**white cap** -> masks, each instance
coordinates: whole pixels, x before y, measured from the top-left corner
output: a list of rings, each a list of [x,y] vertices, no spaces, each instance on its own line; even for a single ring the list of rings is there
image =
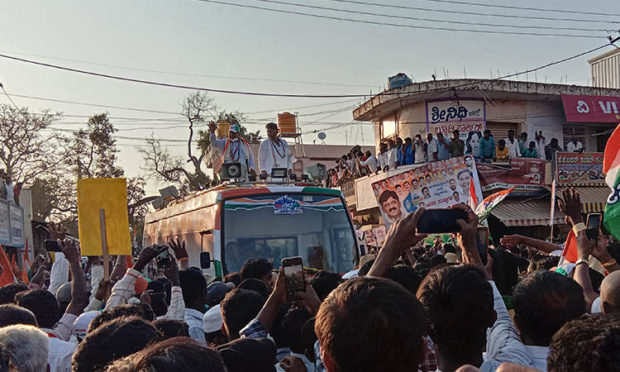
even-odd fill
[[[88,328],[91,322],[99,313],[99,311],[90,311],[83,313],[78,317],[77,317],[73,324],[73,333],[80,339],[84,339],[86,336]]]
[[[223,322],[221,312],[219,304],[212,307],[207,311],[203,317],[203,324],[205,333],[210,333],[215,332],[221,330]]]

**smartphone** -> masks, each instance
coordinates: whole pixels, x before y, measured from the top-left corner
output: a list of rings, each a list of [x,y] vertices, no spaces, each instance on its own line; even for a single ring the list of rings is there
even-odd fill
[[[45,247],[46,251],[55,252],[62,252],[62,251],[57,241],[55,240],[46,239],[45,242]]]
[[[477,248],[483,265],[487,264],[488,240],[489,232],[488,228],[483,226],[477,227],[476,236]]]
[[[460,226],[455,222],[459,219],[467,220],[467,213],[460,209],[425,209],[422,213],[419,220],[418,219],[417,229],[419,233],[425,233],[429,234],[440,233],[448,233],[460,231]]]
[[[156,257],[155,260],[158,268],[165,269],[163,270],[170,268],[172,264],[171,258],[168,250],[168,246],[167,245],[157,246],[159,253]]]
[[[601,224],[602,217],[601,213],[588,213],[586,221],[586,235],[589,240],[597,240]]]
[[[287,301],[291,302],[295,300],[295,295],[297,291],[306,291],[305,275],[303,269],[303,263],[301,257],[289,257],[287,258],[283,258],[281,262],[284,269],[286,290],[286,295]]]

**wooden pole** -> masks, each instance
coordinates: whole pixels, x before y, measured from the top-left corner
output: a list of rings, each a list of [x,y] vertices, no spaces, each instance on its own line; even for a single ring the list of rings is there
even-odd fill
[[[109,280],[110,272],[109,268],[110,266],[108,251],[107,242],[106,230],[105,217],[105,211],[103,208],[99,210],[100,224],[100,230],[102,246],[102,251],[104,267],[104,280],[107,281]]]

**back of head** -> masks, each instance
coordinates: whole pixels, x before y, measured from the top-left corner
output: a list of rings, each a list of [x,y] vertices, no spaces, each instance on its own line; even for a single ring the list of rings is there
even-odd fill
[[[220,305],[223,321],[229,340],[233,340],[239,338],[239,331],[258,315],[265,301],[265,299],[254,291],[243,289],[235,289],[228,293]]]
[[[79,345],[73,357],[72,368],[73,372],[90,371],[94,371],[102,368],[114,361],[134,353],[144,348],[152,342],[157,340],[159,334],[152,324],[138,317],[124,317],[109,321],[93,331],[88,333],[84,339]]]
[[[37,372],[46,371],[48,362],[49,344],[49,338],[45,333],[33,326],[25,325],[14,325],[0,328],[0,354],[2,359],[8,359],[8,364],[13,366],[14,370],[21,372]]]
[[[217,347],[220,353],[228,372],[270,372],[275,371],[274,362],[276,355],[276,349],[275,345],[272,341],[265,339],[260,339],[242,338]]]
[[[236,286],[238,286],[240,284],[241,280],[241,274],[238,272],[228,273],[224,278],[224,282],[227,283],[232,283]]]
[[[515,322],[520,331],[522,339],[525,343],[540,346],[548,346],[553,335],[567,322],[578,317],[586,312],[586,307],[582,288],[573,280],[560,274],[549,271],[537,271],[524,278],[515,288],[513,292],[513,298],[515,314]]]
[[[126,304],[124,305],[118,306],[111,308],[105,310],[96,316],[90,323],[88,329],[88,333],[91,333],[105,323],[122,317],[127,317],[136,316],[148,321],[152,321],[155,319],[155,315],[149,305],[143,304]]]
[[[611,314],[601,314],[590,316],[585,316],[567,323],[553,336],[549,349],[549,354],[547,360],[547,371],[552,372],[577,371],[581,372],[620,371],[620,312]]]
[[[245,262],[242,267],[240,271],[242,281],[246,279],[253,278],[263,280],[268,276],[266,275],[271,275],[273,269],[273,265],[267,260],[263,258],[257,259],[250,259]]]
[[[190,269],[179,271],[180,285],[182,289],[184,301],[188,304],[197,302],[206,301],[207,286],[207,282],[200,269],[193,267],[188,268]]]
[[[614,271],[605,277],[601,285],[601,305],[603,312],[607,313],[614,312],[620,312],[620,271]]]
[[[338,287],[342,280],[339,274],[325,271],[320,271],[312,280],[311,284],[313,288],[318,295],[319,299],[324,300],[332,291]]]
[[[315,329],[321,348],[333,363],[333,369],[340,372],[367,371],[387,372],[414,371],[424,359],[425,344],[423,338],[426,332],[426,322],[423,309],[419,302],[401,286],[388,279],[378,278],[358,277],[345,282],[330,294],[321,305],[316,318]]]
[[[493,259],[493,278],[499,292],[503,295],[510,295],[514,286],[516,285],[519,279],[519,259],[505,249],[488,249],[489,254]]]
[[[34,314],[28,309],[11,304],[6,304],[4,305],[0,305],[0,328],[12,325],[22,324],[23,325],[30,325],[36,327],[38,326],[36,318]]]
[[[250,278],[248,279],[244,279],[236,288],[249,290],[253,291],[257,293],[266,300],[269,296],[270,292],[266,284],[261,280],[254,278]]]
[[[19,293],[16,297],[16,302],[18,306],[23,307],[33,312],[36,317],[39,327],[52,329],[61,317],[59,305],[53,294],[46,290],[30,290],[28,291]]]
[[[158,319],[153,322],[153,326],[157,329],[162,339],[168,339],[176,337],[189,337],[189,328],[188,324],[183,321],[178,320],[166,319]]]
[[[28,291],[28,286],[21,284],[10,284],[4,286],[0,288],[0,304],[11,304],[15,303],[15,295],[20,292]]]
[[[422,280],[420,276],[412,267],[405,265],[397,265],[390,268],[385,276],[388,279],[390,279],[400,284],[412,294],[415,295],[420,284]]]
[[[229,283],[219,282],[212,282],[207,288],[207,299],[208,303],[207,304],[211,307],[218,305],[222,301],[228,291],[229,292],[235,286]]]
[[[288,311],[283,320],[282,321],[282,327],[287,336],[292,353],[304,353],[305,347],[302,337],[302,329],[304,325],[312,316],[305,308],[296,308]]]
[[[447,263],[447,261],[445,257],[441,255],[434,255],[429,260],[431,267],[434,267]]]
[[[197,371],[220,372],[226,372],[225,366],[222,360],[216,351],[202,346],[196,341],[187,337],[176,337],[151,345],[133,356],[131,362],[133,371]]]
[[[476,356],[481,356],[486,344],[486,329],[494,324],[495,316],[493,304],[493,290],[482,272],[476,267],[469,265],[455,265],[440,267],[430,271],[421,284],[416,295],[425,308],[427,316],[430,323],[429,334],[444,358],[457,362],[467,361]]]

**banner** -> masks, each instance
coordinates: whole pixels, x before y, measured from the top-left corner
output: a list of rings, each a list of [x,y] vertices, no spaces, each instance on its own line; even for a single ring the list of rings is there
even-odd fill
[[[599,123],[606,122],[617,123],[620,119],[620,97],[614,96],[565,95],[564,95],[561,95],[564,110],[567,122],[575,122],[579,123],[590,122]]]
[[[605,182],[605,177],[603,173],[603,163],[604,153],[580,153],[558,152],[556,155],[556,171],[555,178],[560,185],[570,183],[597,183],[603,185]]]
[[[11,234],[10,225],[10,211],[9,204],[4,201],[0,201],[0,244],[10,245]]]
[[[102,255],[99,209],[105,209],[105,220],[108,251],[109,255],[132,255],[132,249],[128,218],[126,183],[124,178],[107,179],[103,178],[100,179],[78,179],[78,218],[81,249],[83,256],[97,256]]]
[[[529,158],[511,158],[509,167],[498,166],[487,163],[477,163],[477,169],[483,191],[488,191],[498,189],[507,189],[513,186],[516,186],[515,190],[521,194],[524,192],[540,190],[544,185],[545,166],[546,162],[544,160]]]
[[[11,245],[15,247],[23,247],[25,242],[24,235],[24,213],[23,209],[16,205],[10,205],[10,216],[11,238]]]
[[[439,101],[426,101],[427,132],[435,134],[442,132],[446,138],[451,138],[451,133],[455,130],[459,130],[460,134],[460,139],[466,142],[466,153],[470,153],[478,157],[479,141],[482,136],[482,132],[486,127],[486,119],[485,102],[480,100],[441,100]]]
[[[469,199],[470,185],[472,179],[478,200],[483,198],[475,162],[472,156],[467,156],[423,164],[417,167],[408,169],[379,181],[372,183],[372,188],[387,228],[394,222],[401,219],[421,207],[428,208],[446,208],[452,205],[460,203],[467,204]]]

